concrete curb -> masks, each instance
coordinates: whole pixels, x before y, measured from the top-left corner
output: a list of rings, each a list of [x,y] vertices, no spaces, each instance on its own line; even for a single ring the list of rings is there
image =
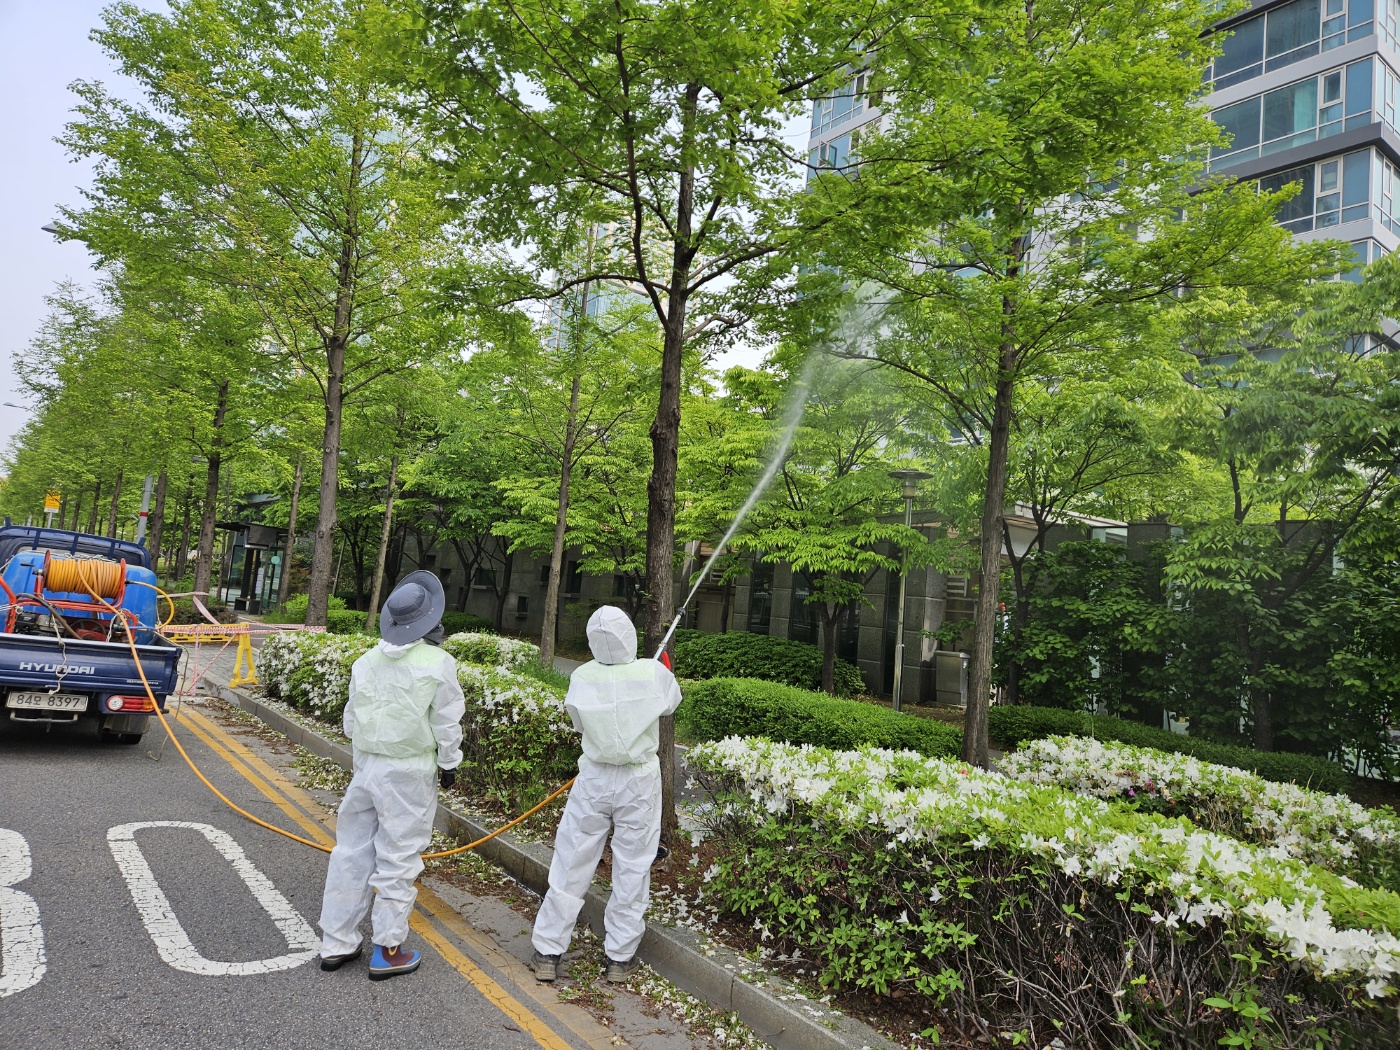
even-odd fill
[[[734,1013],[761,1038],[779,1050],[894,1050],[895,1044],[865,1024],[808,999],[787,982],[762,974],[749,974],[752,968],[745,958],[717,944],[704,944],[694,931],[649,924],[638,955],[656,971],[689,994],[702,998],[718,1009]],[[205,691],[250,713],[297,744],[348,769],[352,766],[350,751],[247,694],[206,676],[202,682]],[[520,843],[503,834],[478,848],[476,852],[540,895],[547,889],[551,850],[542,844]],[[470,841],[494,830],[439,803],[435,825],[438,830]],[[601,938],[606,896],[594,888],[587,893],[581,917]]]

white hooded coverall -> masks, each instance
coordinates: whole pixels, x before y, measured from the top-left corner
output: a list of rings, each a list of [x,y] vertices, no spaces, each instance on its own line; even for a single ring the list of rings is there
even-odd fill
[[[594,612],[587,625],[588,642],[595,659],[574,670],[565,702],[576,729],[581,732],[583,753],[556,837],[548,889],[533,930],[533,947],[543,955],[561,955],[568,950],[577,918],[611,828],[612,832],[612,890],[605,912],[607,958],[625,962],[634,956],[644,934],[650,874],[660,838],[661,781],[658,757],[659,719],[674,712],[682,698],[673,673],[657,660],[637,659],[636,627],[622,610],[605,605]]]
[[[320,923],[323,934],[323,957],[352,953],[362,942],[358,929],[373,901],[372,943],[393,948],[404,943],[416,894],[415,880],[424,867],[420,854],[429,844],[436,804],[437,768],[455,768],[462,762],[460,722],[465,712],[464,696],[456,676],[456,662],[449,654],[420,640],[400,647],[382,640],[353,664],[343,728],[353,745],[353,776],[338,812],[337,843],[330,857]]]

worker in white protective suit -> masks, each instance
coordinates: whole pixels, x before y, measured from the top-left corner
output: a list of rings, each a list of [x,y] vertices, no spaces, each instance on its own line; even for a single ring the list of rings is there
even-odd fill
[[[343,728],[353,745],[353,776],[338,812],[337,843],[330,858],[320,923],[323,935],[321,968],[330,972],[361,956],[363,945],[358,927],[373,903],[370,979],[381,980],[418,969],[421,953],[403,947],[416,894],[415,880],[424,868],[420,853],[429,845],[439,786],[451,787],[462,759],[460,722],[466,710],[454,658],[433,644],[446,602],[442,586],[435,574],[420,570],[409,575],[390,593],[380,617],[381,641],[353,663]]]
[[[626,979],[639,965],[635,955],[643,936],[650,888],[650,867],[657,856],[660,833],[662,783],[658,759],[659,719],[674,712],[682,698],[672,671],[656,660],[637,658],[637,634],[631,619],[620,609],[605,605],[594,612],[587,623],[587,638],[595,659],[574,670],[564,703],[583,739],[579,770],[558,829],[547,893],[535,921],[531,966],[540,982],[556,980],[560,958],[569,948],[575,924],[610,831],[612,835],[612,890],[605,912],[606,977],[614,982]]]

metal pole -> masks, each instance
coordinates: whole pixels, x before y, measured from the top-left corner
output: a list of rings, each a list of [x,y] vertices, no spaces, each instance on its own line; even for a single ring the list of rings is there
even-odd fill
[[[902,711],[902,682],[904,663],[904,633],[907,577],[907,546],[902,553],[899,585],[894,672],[892,691],[892,709],[896,712]],[[912,486],[905,484],[905,527],[912,527],[913,494],[909,490]]]
[[[154,474],[148,474],[145,478],[143,493],[134,542],[140,543],[146,537],[150,504],[155,478]]]

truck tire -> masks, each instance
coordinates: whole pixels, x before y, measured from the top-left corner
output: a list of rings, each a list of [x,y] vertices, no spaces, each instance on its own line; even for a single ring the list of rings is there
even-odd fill
[[[104,742],[125,745],[133,745],[140,742],[149,725],[150,717],[143,715],[120,715],[108,715],[102,722],[100,736]]]

